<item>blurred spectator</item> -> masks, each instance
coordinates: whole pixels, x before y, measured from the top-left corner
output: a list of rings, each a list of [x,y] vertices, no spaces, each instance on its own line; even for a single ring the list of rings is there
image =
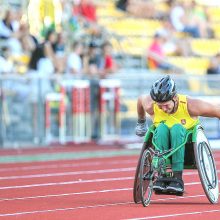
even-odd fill
[[[82,74],[83,70],[82,60],[81,56],[83,52],[83,44],[80,42],[75,42],[72,46],[72,52],[68,55],[67,60],[66,73],[69,74],[74,74],[78,75]]]
[[[112,47],[111,43],[107,42],[105,42],[102,46],[102,57],[103,59],[102,64],[102,68],[100,72],[100,76],[101,78],[105,78],[110,74],[114,73],[117,69],[118,67],[116,63],[116,62],[113,57],[112,52],[113,47]]]
[[[23,52],[28,53],[26,54],[30,54],[33,50],[34,51],[38,45],[38,41],[36,37],[30,34],[29,29],[29,25],[25,23],[22,23],[20,26],[19,30],[21,33],[20,41],[22,46]]]
[[[56,40],[54,48],[55,52],[56,59],[59,63],[59,71],[57,72],[63,73],[65,71],[66,67],[66,47],[68,44],[66,38],[66,36],[62,32],[57,34],[57,40]]]
[[[6,44],[10,47],[10,50],[12,54],[19,54],[23,51],[22,50],[21,44],[19,40],[21,36],[21,32],[19,30],[19,21],[16,20],[16,11],[7,10],[5,16],[0,22],[0,39],[6,40]]]
[[[97,43],[93,41],[91,42],[90,42],[87,53],[86,54],[83,59],[83,63],[85,70],[85,74],[86,74],[91,77],[99,77],[99,73],[101,66],[101,55],[99,49],[100,49],[97,44]]]
[[[137,17],[146,18],[159,19],[164,17],[165,16],[164,12],[161,11],[156,8],[156,4],[153,1],[149,0],[118,0],[116,3],[116,7],[121,10],[129,13],[133,16]]]
[[[163,50],[164,37],[157,33],[154,36],[153,40],[150,46],[149,47],[147,54],[148,62],[148,67],[151,69],[156,69],[158,68],[163,70],[167,70],[171,68],[171,67],[169,64],[165,63],[165,54]]]
[[[200,37],[204,38],[208,38],[213,37],[213,32],[211,28],[209,23],[208,12],[206,7],[198,4],[193,0],[191,1],[185,1],[183,5],[187,18],[190,24],[198,27],[200,35]]]
[[[37,65],[40,59],[44,59],[42,60],[45,61],[45,66],[46,70],[50,66],[46,67],[48,65],[49,65],[54,68],[54,72],[62,73],[64,71],[63,66],[64,68],[64,63],[63,65],[64,60],[60,59],[59,58],[55,52],[55,50],[57,39],[57,35],[55,31],[53,30],[48,30],[47,34],[43,43],[38,45],[37,47],[32,53],[29,65],[30,68],[35,70],[37,69]]]
[[[174,27],[176,31],[183,32],[190,34],[191,36],[195,38],[199,38],[201,35],[199,29],[199,27],[191,20],[190,19],[185,10],[182,3],[177,2],[173,2],[171,8],[170,16],[171,22]]]
[[[121,10],[124,11],[126,11],[127,10],[128,0],[120,0],[116,1],[116,7]]]
[[[164,41],[162,45],[162,49],[165,55],[183,56],[187,56],[192,55],[192,52],[189,40],[184,38],[177,38],[175,34],[175,31],[169,19],[164,19],[160,22],[162,23],[162,27],[155,32],[162,37],[163,37]]]
[[[15,18],[15,12],[13,12],[9,10],[7,11],[6,12],[5,16],[0,22],[0,38],[3,39],[8,39],[12,37],[18,37],[19,33],[18,35],[18,28]]]
[[[81,0],[78,5],[78,6],[75,7],[75,13],[76,13],[80,15],[84,18],[89,22],[96,23],[97,21],[96,11],[96,7],[93,1],[94,0]]]
[[[55,43],[55,51],[56,55],[60,56],[58,57],[63,57],[65,54],[65,44],[66,46],[65,40],[63,34],[64,33],[58,33],[57,36],[57,41]]]
[[[12,73],[14,69],[14,67],[13,62],[9,59],[10,57],[10,49],[6,46],[1,49],[0,62],[0,74],[5,73]]]
[[[218,53],[218,54],[210,59],[210,62],[207,70],[207,74],[220,74],[220,53]]]

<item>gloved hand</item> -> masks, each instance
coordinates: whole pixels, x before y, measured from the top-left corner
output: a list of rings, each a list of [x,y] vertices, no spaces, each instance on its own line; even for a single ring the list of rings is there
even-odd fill
[[[137,136],[141,137],[145,136],[146,132],[147,132],[148,126],[146,120],[147,119],[138,119],[138,120],[135,130]]]

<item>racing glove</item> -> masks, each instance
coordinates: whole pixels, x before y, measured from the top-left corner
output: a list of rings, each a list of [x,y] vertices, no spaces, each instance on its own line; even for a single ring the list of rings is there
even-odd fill
[[[146,120],[147,119],[138,119],[138,120],[135,130],[137,136],[141,137],[145,136],[146,132],[147,132],[148,126]]]

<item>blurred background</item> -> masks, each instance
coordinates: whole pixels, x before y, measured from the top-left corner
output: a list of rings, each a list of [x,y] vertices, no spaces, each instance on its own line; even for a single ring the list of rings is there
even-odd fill
[[[148,93],[153,82],[164,74],[171,74],[177,85],[178,92],[202,98],[212,102],[220,103],[220,1],[215,0],[88,0],[0,0],[0,138],[0,147],[4,148],[32,146],[43,146],[55,143],[63,144],[89,142],[93,141],[97,143],[107,142],[130,143],[137,141],[134,131],[137,119],[136,110],[136,100],[139,95]],[[209,139],[220,139],[220,124],[218,119],[200,118]]]

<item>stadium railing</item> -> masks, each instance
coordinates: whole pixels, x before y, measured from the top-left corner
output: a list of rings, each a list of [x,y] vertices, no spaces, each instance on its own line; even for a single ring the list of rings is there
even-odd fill
[[[117,141],[131,142],[137,140],[134,131],[137,119],[136,110],[136,101],[139,95],[144,94],[148,94],[152,84],[155,80],[161,77],[161,73],[157,72],[150,72],[145,69],[124,69],[108,78],[105,84],[112,85],[112,80],[119,82],[115,89],[107,87],[107,93],[104,93],[104,98],[110,102],[106,105],[108,108],[104,116],[100,109],[100,81],[96,79],[77,78],[65,75],[54,75],[50,77],[41,77],[34,75],[26,75],[20,76],[11,74],[7,75],[0,75],[0,147],[12,147],[42,145],[53,143],[64,144],[70,142],[87,142],[93,140],[98,141],[105,137],[108,130],[115,138],[117,135]],[[198,96],[214,102],[219,102],[220,88],[219,90],[220,79],[220,75],[208,76],[198,76],[187,74],[172,75],[178,87],[178,92],[192,96]],[[203,123],[209,138],[220,138],[220,124],[218,119],[212,119],[202,118]],[[61,82],[68,82],[68,86],[62,87],[66,84]],[[73,92],[73,88],[77,88],[80,90]],[[110,101],[109,97],[118,97]],[[48,97],[51,102],[48,103]],[[106,124],[100,124],[101,121]],[[111,120],[115,120],[113,124]],[[104,126],[104,134],[102,129]]]

